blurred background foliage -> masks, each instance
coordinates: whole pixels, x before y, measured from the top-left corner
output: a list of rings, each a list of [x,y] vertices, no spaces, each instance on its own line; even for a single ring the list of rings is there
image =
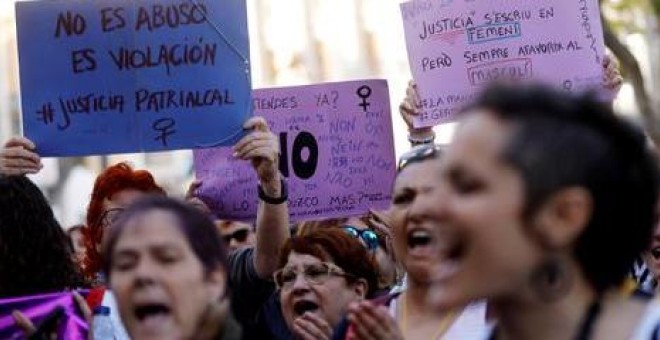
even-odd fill
[[[660,27],[658,23],[660,19],[660,0],[600,0],[603,18],[605,43],[620,62],[621,70],[626,80],[633,88],[635,101],[640,118],[648,133],[656,145],[660,145],[660,98],[657,94],[660,89]],[[645,48],[634,48],[641,44]]]

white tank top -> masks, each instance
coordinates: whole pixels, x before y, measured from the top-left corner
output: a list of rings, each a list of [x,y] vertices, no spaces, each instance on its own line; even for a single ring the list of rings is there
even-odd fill
[[[454,321],[450,327],[437,339],[430,339],[433,340],[461,340],[478,339],[489,331],[490,327],[488,327],[486,320],[486,302],[475,302],[465,307],[459,316]],[[399,295],[389,303],[389,312],[392,317],[396,319],[396,316],[400,299],[402,295]]]

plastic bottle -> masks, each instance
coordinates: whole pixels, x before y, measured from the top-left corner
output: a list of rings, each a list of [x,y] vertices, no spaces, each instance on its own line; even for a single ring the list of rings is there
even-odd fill
[[[110,308],[106,306],[97,306],[94,310],[92,329],[93,335],[95,340],[114,340],[115,338],[114,330],[110,316]]]

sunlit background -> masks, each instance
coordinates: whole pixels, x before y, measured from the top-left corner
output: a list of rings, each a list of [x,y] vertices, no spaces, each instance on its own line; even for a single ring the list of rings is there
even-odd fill
[[[322,82],[369,78],[385,78],[389,83],[397,156],[408,148],[406,128],[396,109],[403,97],[410,75],[399,9],[400,0],[248,0],[253,85],[257,88],[279,85],[301,85]],[[34,179],[49,197],[64,227],[82,222],[94,179],[104,166],[127,159],[136,167],[149,169],[155,176],[157,181],[175,195],[182,195],[192,177],[192,158],[190,150],[164,153],[117,155],[102,157],[47,159],[45,169]],[[13,0],[0,0],[0,106],[0,143],[20,133],[20,115],[16,35],[14,19]],[[650,67],[647,37],[639,33],[631,33],[625,39],[645,71]],[[632,87],[625,83],[615,105],[623,112],[634,115],[635,109]],[[436,127],[439,143],[446,143],[450,139],[454,124]]]

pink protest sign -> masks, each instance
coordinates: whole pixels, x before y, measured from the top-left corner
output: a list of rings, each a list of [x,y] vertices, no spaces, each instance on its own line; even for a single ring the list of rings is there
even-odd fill
[[[455,120],[458,112],[484,85],[494,81],[542,81],[569,91],[579,92],[592,89],[602,91],[602,60],[604,52],[604,44],[598,4],[596,0],[567,1],[563,0],[514,1],[510,0],[414,0],[400,5],[402,14],[411,70],[420,92],[422,112],[415,126],[430,126]]]
[[[362,80],[294,87],[259,89],[253,91],[254,115],[263,117],[268,121],[271,131],[280,137],[280,172],[286,177],[289,188],[289,210],[292,221],[310,220],[362,214],[371,209],[384,209],[389,206],[396,167],[393,142],[393,135],[387,82],[383,80]],[[233,159],[231,148],[222,147],[211,149],[202,149],[193,151],[196,177],[204,182],[198,194],[219,218],[233,220],[253,220],[256,216],[258,201],[256,175],[249,163]]]

